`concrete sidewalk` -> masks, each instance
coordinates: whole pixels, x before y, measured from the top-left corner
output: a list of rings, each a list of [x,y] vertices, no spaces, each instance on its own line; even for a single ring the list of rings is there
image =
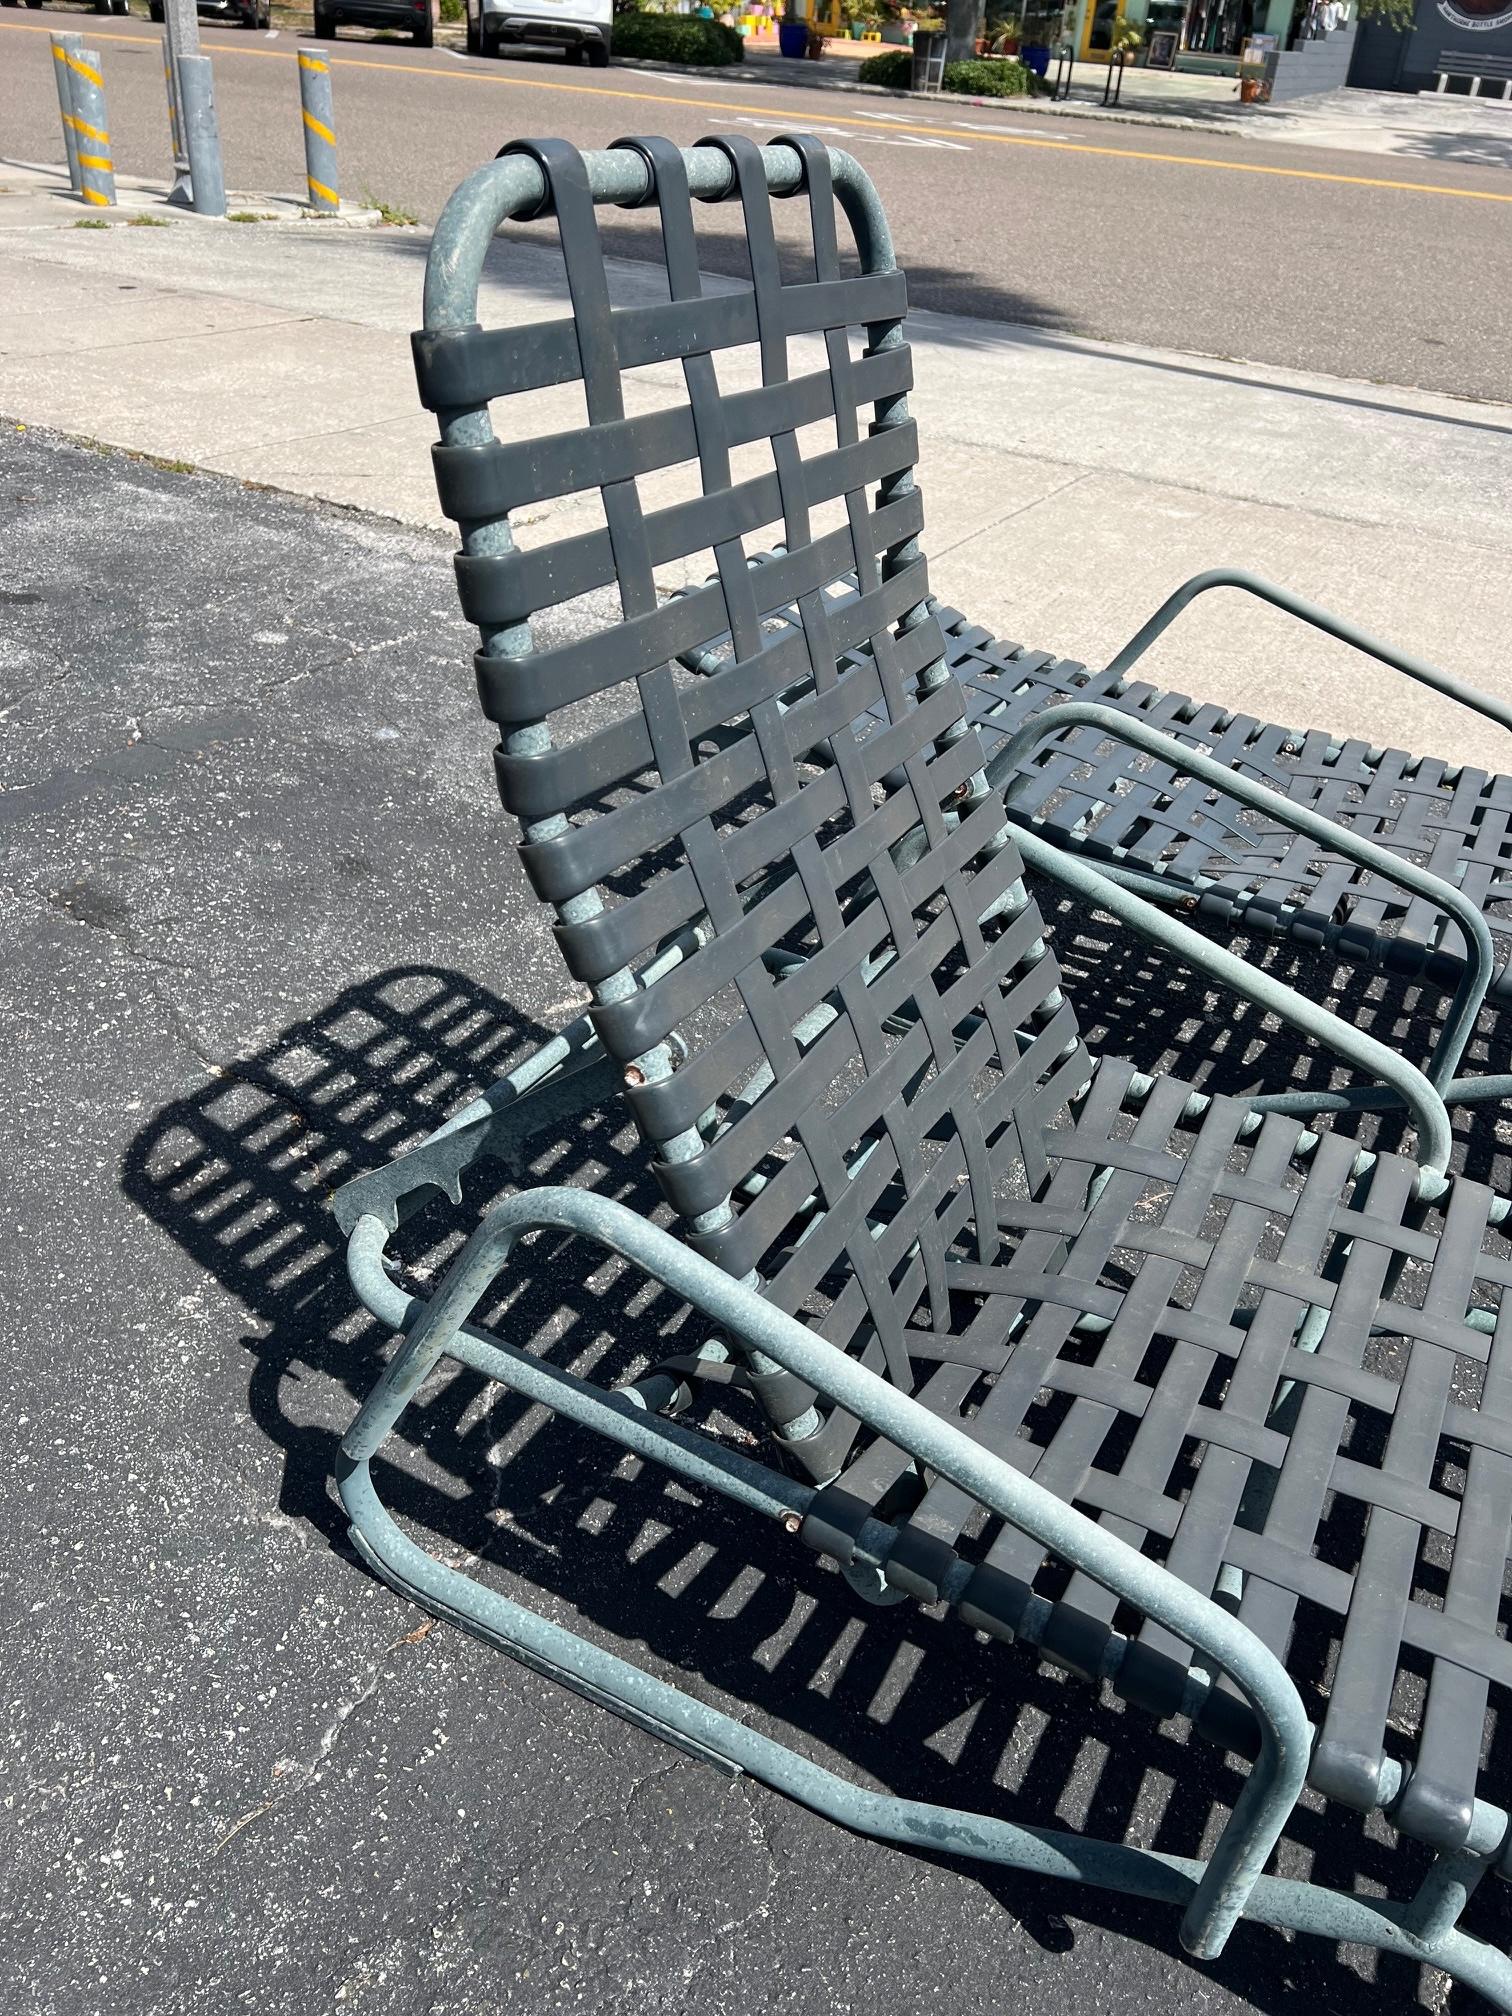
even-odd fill
[[[919,312],[910,319],[935,590],[998,632],[1087,660],[1105,659],[1180,579],[1215,563],[1248,564],[1473,680],[1506,688],[1504,641],[1512,631],[1512,409]],[[416,404],[407,338],[419,315],[426,237],[421,231],[350,231],[309,224],[210,225],[182,218],[166,229],[74,230],[78,212],[34,172],[1,169],[0,221],[0,412],[67,432],[428,527],[439,524],[427,454],[434,426]],[[1297,725],[1323,720],[1342,732],[1512,769],[1504,734],[1269,612],[1213,597],[1193,610],[1150,661],[1151,677]],[[563,309],[562,278],[542,248],[501,240],[492,259],[482,317],[505,323]],[[664,403],[681,388],[675,367],[633,373],[631,402]],[[615,288],[628,301],[653,285],[650,267],[615,261]],[[727,361],[732,385],[754,360]],[[660,487],[674,495],[684,472],[668,472]],[[585,506],[567,499],[550,522]]]

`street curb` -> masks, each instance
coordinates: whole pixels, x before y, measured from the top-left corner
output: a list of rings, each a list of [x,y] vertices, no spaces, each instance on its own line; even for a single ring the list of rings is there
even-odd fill
[[[0,212],[0,234],[69,228],[83,217],[108,226],[145,214],[167,223],[183,222],[210,227],[248,228],[245,220],[232,224],[231,212],[258,212],[257,223],[307,229],[316,224],[339,229],[377,229],[383,222],[379,209],[346,203],[337,214],[313,210],[303,197],[282,193],[227,192],[227,217],[206,216],[168,200],[168,185],[116,177],[117,203],[104,213],[81,203],[68,186],[66,165],[7,159],[0,163],[0,176],[8,168],[48,178],[47,183],[27,193],[56,200],[60,213],[55,221],[7,226]],[[388,229],[415,228],[388,225]]]
[[[1078,119],[1099,123],[1154,127],[1229,136],[1260,132],[1266,115],[1248,111],[1201,119],[1186,114],[1149,112],[1132,108],[1098,106],[1026,96],[1008,98],[975,96],[955,92],[927,94],[847,80],[823,80],[802,75],[775,77],[742,66],[676,65],[659,59],[612,57],[612,67],[746,84],[759,88],[797,88],[838,95],[865,95],[937,107],[946,104],[1045,117]]]

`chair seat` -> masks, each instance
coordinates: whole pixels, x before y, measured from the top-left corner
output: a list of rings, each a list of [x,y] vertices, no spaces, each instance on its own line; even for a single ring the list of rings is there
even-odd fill
[[[1325,1794],[1365,1811],[1378,1805],[1387,1754],[1413,1767],[1395,1822],[1438,1847],[1458,1845],[1469,1828],[1488,1710],[1511,1701],[1512,1305],[1500,1306],[1512,1265],[1493,1229],[1494,1193],[1460,1180],[1441,1209],[1416,1203],[1416,1164],[1387,1156],[1356,1178],[1354,1143],[1325,1133],[1312,1153],[1297,1121],[1270,1115],[1256,1128],[1242,1102],[1218,1100],[1184,1121],[1191,1087],[1167,1078],[1131,1111],[1129,1065],[1104,1061],[1072,1127],[1046,1138],[1055,1171],[1039,1202],[1002,1202],[1012,1256],[999,1266],[957,1265],[948,1311],[928,1310],[908,1336],[917,1396],[1204,1593],[1239,1587],[1238,1614],[1286,1664],[1320,1726],[1312,1779]],[[1020,1531],[989,1524],[965,1493],[936,1479],[902,1522],[885,1566],[888,1580],[927,1600],[947,1596],[976,1627],[1037,1643],[1048,1655],[1160,1714],[1198,1710],[1199,1726],[1238,1751],[1254,1748],[1247,1710],[1237,1695],[1191,1678],[1189,1649],[1085,1577],[1055,1569]],[[908,1487],[910,1459],[880,1440],[862,1449],[807,1522],[808,1539],[847,1560],[862,1520]],[[1493,1329],[1473,1326],[1469,1311],[1496,1311]]]
[[[1132,747],[1110,744],[1094,727],[1069,728],[1039,747],[1010,777],[1003,759],[1008,743],[1029,720],[1068,700],[1093,701],[1131,715],[1458,886],[1482,910],[1496,947],[1496,994],[1512,984],[1512,777],[1281,726],[994,637],[955,608],[940,605],[935,612],[946,642],[946,664],[965,692],[967,717],[983,744],[990,782],[1002,790],[1014,816],[1103,860],[1115,860],[1179,882],[1206,881],[1197,914],[1215,923],[1281,931],[1315,944],[1335,926],[1333,948],[1408,976],[1455,984],[1465,948],[1458,927],[1434,905],[1220,795]],[[710,647],[694,669],[720,663],[723,647]],[[830,591],[836,605],[855,592],[853,581]],[[798,625],[798,611],[789,608],[770,621]]]
[[[1211,879],[1200,910],[1215,921],[1284,928],[1303,936],[1341,922],[1348,926],[1341,948],[1414,976],[1465,956],[1461,934],[1442,912],[1293,832],[1280,828],[1135,750],[1107,744],[1094,728],[1071,728],[1040,748],[1012,779],[993,758],[1026,721],[1067,699],[1092,700],[1132,715],[1451,882],[1482,909],[1495,943],[1500,987],[1512,958],[1512,777],[1333,738],[1323,730],[1294,731],[993,638],[953,608],[937,611],[947,642],[947,662],[967,694],[968,717],[983,739],[991,780],[1003,788],[1015,813],[1062,839],[1074,838],[1091,853],[1183,880]],[[1452,986],[1455,973],[1447,967],[1438,975]]]

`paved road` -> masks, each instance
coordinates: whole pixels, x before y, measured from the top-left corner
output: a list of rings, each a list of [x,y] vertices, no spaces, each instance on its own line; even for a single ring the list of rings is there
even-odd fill
[[[1173,130],[1106,127],[947,104],[922,113],[900,101],[630,70],[590,74],[547,60],[484,61],[351,38],[341,43],[334,86],[347,194],[378,196],[431,219],[460,175],[514,135],[559,132],[588,147],[630,131],[661,130],[686,143],[722,126],[767,133],[802,124],[857,152],[882,187],[918,306],[1487,398],[1512,398],[1504,309],[1512,290],[1512,178],[1498,170],[1253,144]],[[302,183],[291,37],[206,29],[205,44],[215,55],[229,178],[239,188],[293,189]],[[104,55],[118,165],[129,173],[162,174],[167,166],[157,32],[141,21],[84,19]],[[0,150],[19,158],[57,158],[57,116],[45,31],[68,17],[0,17]],[[617,223],[619,249],[634,251],[636,224]]]

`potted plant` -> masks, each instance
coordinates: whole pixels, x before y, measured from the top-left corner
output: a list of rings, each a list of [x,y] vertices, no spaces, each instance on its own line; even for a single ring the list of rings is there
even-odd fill
[[[1143,34],[1139,25],[1124,17],[1119,17],[1111,32],[1109,48],[1110,56],[1115,58],[1121,56],[1127,60],[1132,59],[1143,46]]]
[[[1013,57],[1019,53],[1022,37],[1021,17],[1016,14],[1009,14],[993,24],[987,39],[987,49],[990,54],[1000,57]]]
[[[807,0],[789,0],[788,10],[778,27],[779,50],[782,57],[800,59],[807,55],[809,32]]]
[[[822,30],[811,20],[806,25],[806,42],[804,54],[808,60],[819,60],[823,57],[826,38]]]
[[[1059,5],[1045,4],[1045,0],[1030,0],[1023,13],[1019,57],[1028,70],[1042,78],[1046,75],[1052,53],[1052,38],[1059,23],[1062,11]]]

